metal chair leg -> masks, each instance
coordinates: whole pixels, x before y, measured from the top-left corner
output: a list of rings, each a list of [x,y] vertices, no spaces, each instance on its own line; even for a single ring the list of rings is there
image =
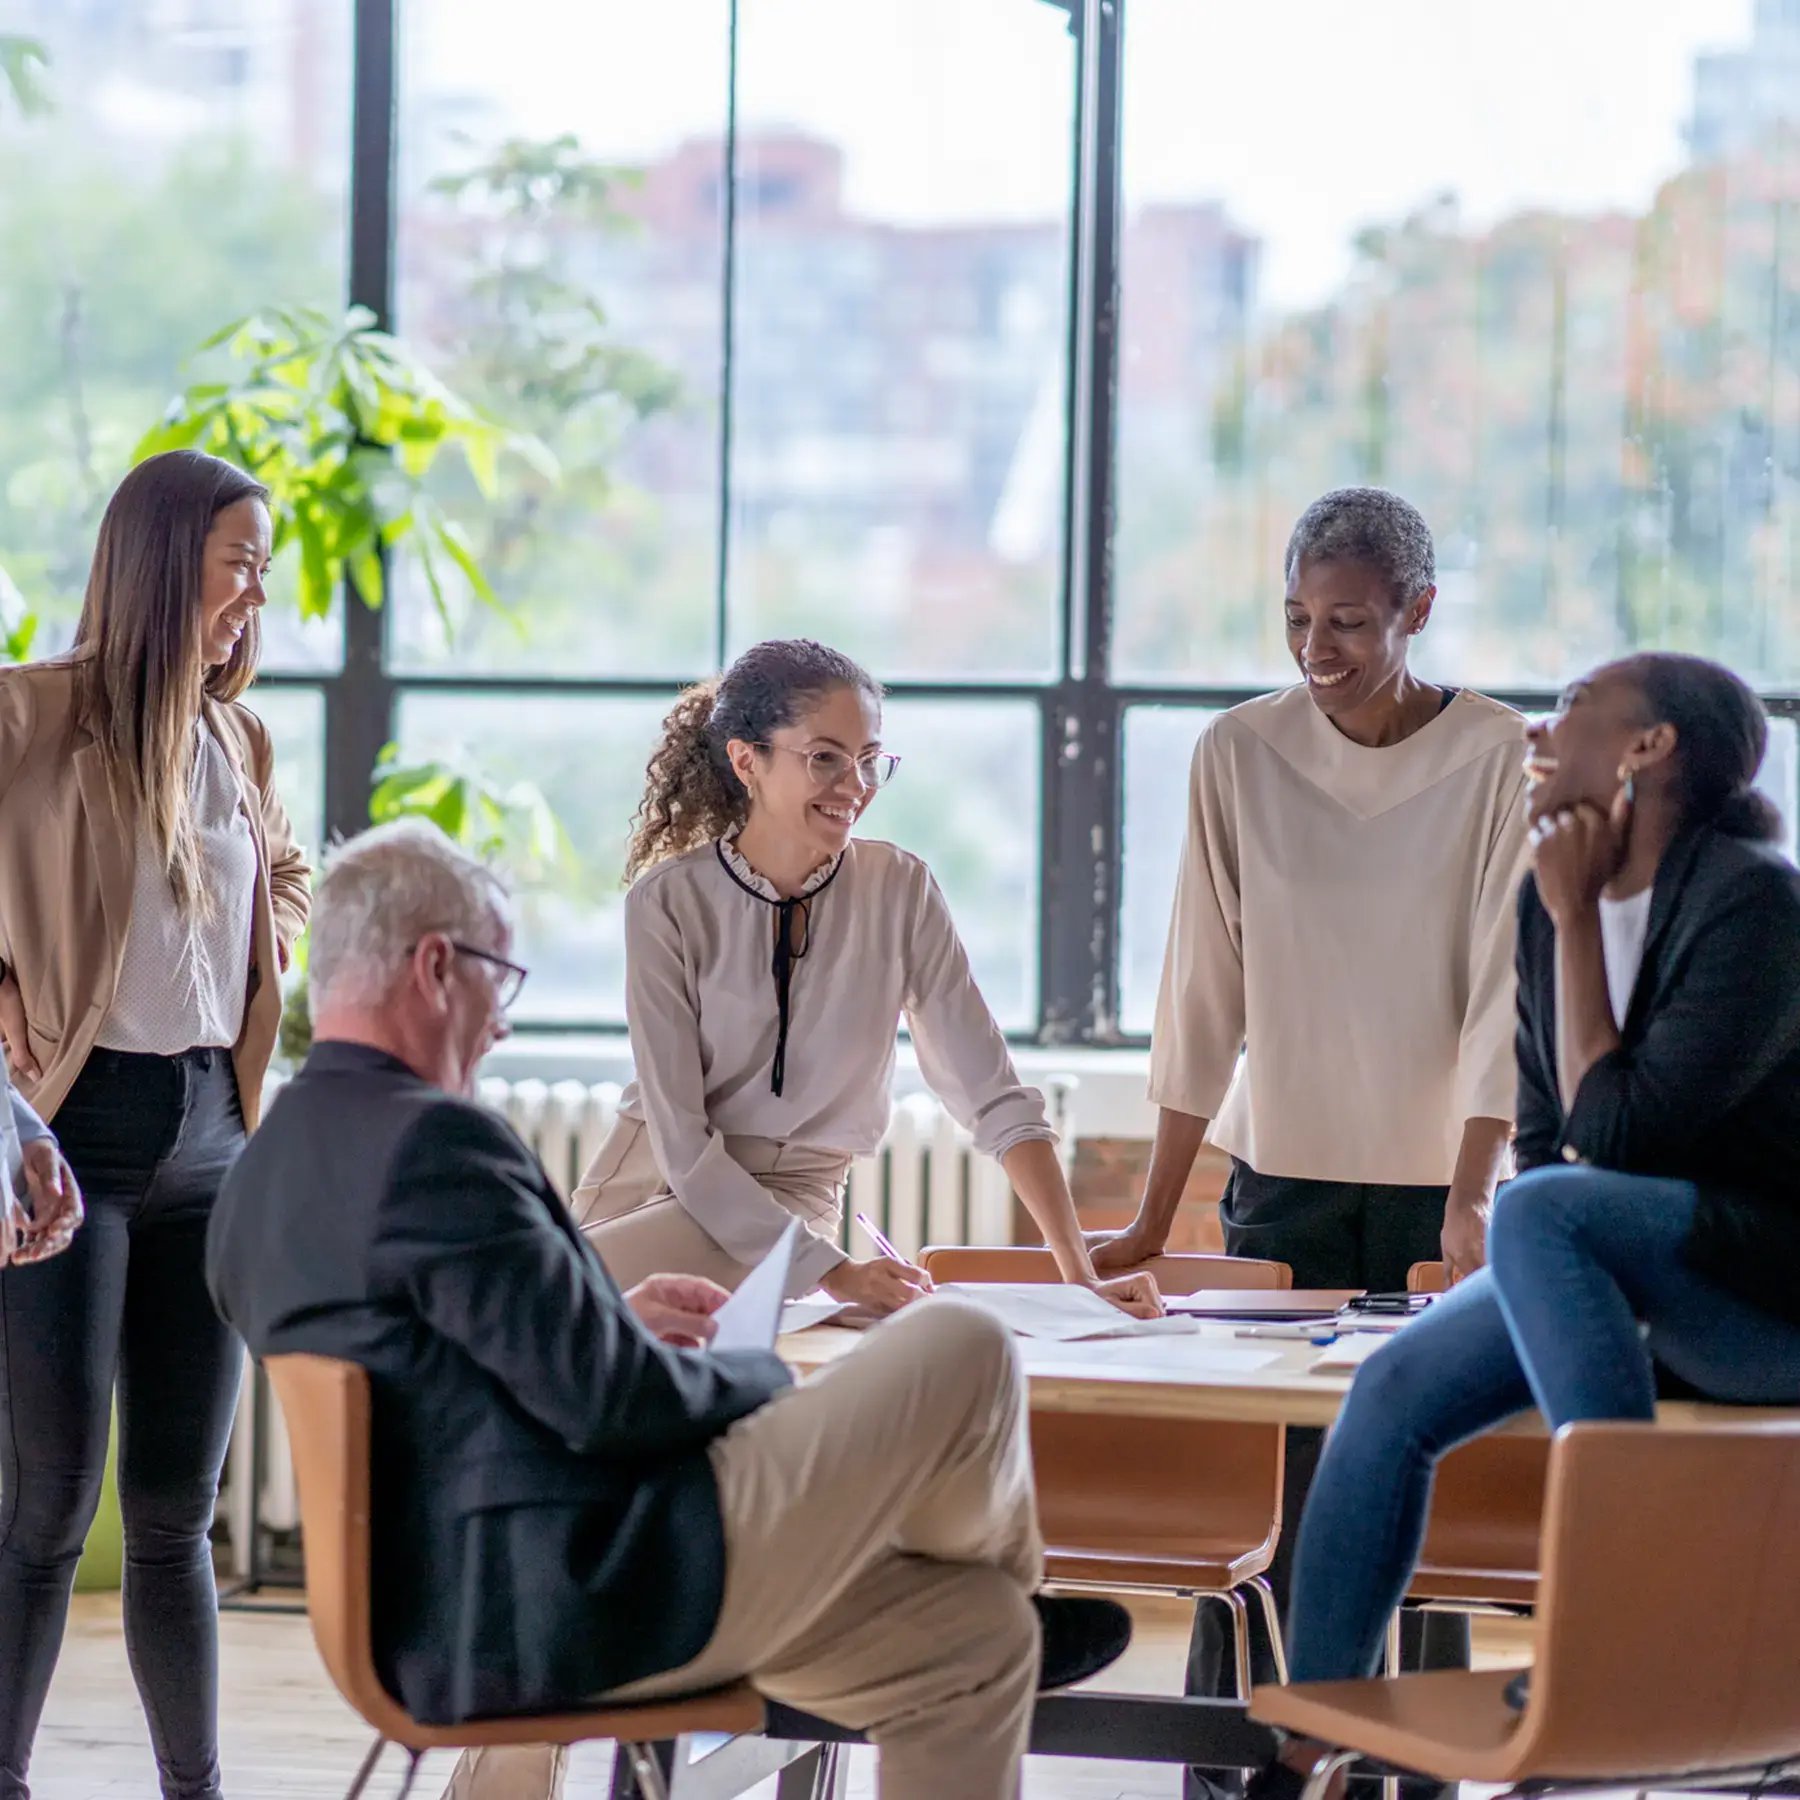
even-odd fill
[[[834,1743],[820,1746],[821,1755],[818,1780],[813,1800],[840,1800],[848,1791],[848,1747]]]
[[[388,1740],[378,1735],[374,1743],[362,1761],[344,1800],[359,1800],[371,1778]]]
[[[1247,1703],[1252,1695],[1252,1685],[1248,1608],[1240,1593],[1228,1589],[1217,1596],[1225,1605],[1231,1617],[1233,1627],[1237,1693],[1240,1701]]]
[[[1279,1684],[1286,1685],[1289,1679],[1281,1621],[1274,1593],[1266,1578],[1253,1575],[1247,1584],[1258,1596],[1271,1644]]]
[[[395,1800],[407,1800],[413,1787],[423,1755],[423,1751],[409,1751],[409,1762]]]
[[[1301,1800],[1324,1800],[1330,1785],[1337,1774],[1357,1760],[1357,1752],[1340,1750],[1331,1753],[1321,1759],[1308,1776],[1302,1791]]]
[[[1402,1614],[1397,1610],[1390,1615],[1386,1632],[1384,1674],[1391,1679],[1400,1674],[1402,1657]]]
[[[629,1760],[641,1800],[670,1800],[668,1779],[654,1746],[649,1744],[636,1743],[620,1746],[620,1750]]]

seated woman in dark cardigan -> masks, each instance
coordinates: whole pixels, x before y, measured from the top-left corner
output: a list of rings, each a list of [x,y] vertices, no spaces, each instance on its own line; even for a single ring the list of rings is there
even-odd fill
[[[1388,1618],[1403,1596],[1423,1538],[1435,1462],[1451,1448],[1536,1403],[1554,1428],[1580,1420],[1653,1418],[1656,1363],[1699,1394],[1731,1403],[1800,1402],[1800,873],[1770,843],[1780,823],[1753,786],[1768,736],[1762,705],[1734,674],[1696,658],[1654,653],[1606,666],[1572,686],[1554,720],[1531,732],[1533,867],[1520,901],[1518,1177],[1501,1191],[1488,1231],[1487,1262],[1363,1365],[1324,1455],[1300,1529],[1291,1617],[1290,1675],[1297,1682],[1371,1675]],[[1278,1795],[1316,1760],[1317,1747],[1293,1742],[1259,1785]]]

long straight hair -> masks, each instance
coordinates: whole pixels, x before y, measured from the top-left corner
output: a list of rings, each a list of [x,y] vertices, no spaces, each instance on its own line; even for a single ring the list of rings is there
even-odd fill
[[[206,913],[207,899],[190,801],[196,725],[204,696],[227,702],[241,695],[253,680],[260,654],[260,626],[254,612],[226,664],[202,669],[201,603],[206,539],[219,511],[249,497],[268,502],[268,490],[236,467],[201,451],[176,450],[148,458],[123,479],[103,513],[71,658],[76,672],[78,714],[100,746],[112,786],[146,823],[180,909],[191,916]]]

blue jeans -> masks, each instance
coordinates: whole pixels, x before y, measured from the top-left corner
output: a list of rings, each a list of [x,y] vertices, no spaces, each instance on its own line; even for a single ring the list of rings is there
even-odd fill
[[[1489,1266],[1439,1299],[1361,1368],[1321,1461],[1300,1528],[1290,1615],[1290,1670],[1293,1681],[1367,1677],[1376,1666],[1388,1618],[1400,1603],[1423,1540],[1435,1464],[1440,1455],[1535,1403],[1554,1428],[1578,1420],[1654,1417],[1653,1357],[1701,1392],[1725,1402],[1786,1405],[1800,1400],[1800,1328],[1750,1306],[1689,1269],[1682,1258],[1700,1195],[1691,1182],[1619,1174],[1584,1166],[1535,1169],[1504,1188],[1489,1229]]]

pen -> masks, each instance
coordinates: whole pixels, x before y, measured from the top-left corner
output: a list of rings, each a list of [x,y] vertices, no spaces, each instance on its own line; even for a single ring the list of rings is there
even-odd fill
[[[894,1261],[904,1263],[907,1259],[903,1257],[873,1221],[865,1212],[859,1211],[855,1216],[857,1222],[863,1229],[882,1256]]]
[[[1243,1327],[1234,1334],[1239,1338],[1253,1338],[1307,1341],[1316,1346],[1328,1346],[1336,1342],[1340,1334],[1329,1325],[1313,1326],[1285,1324]]]

